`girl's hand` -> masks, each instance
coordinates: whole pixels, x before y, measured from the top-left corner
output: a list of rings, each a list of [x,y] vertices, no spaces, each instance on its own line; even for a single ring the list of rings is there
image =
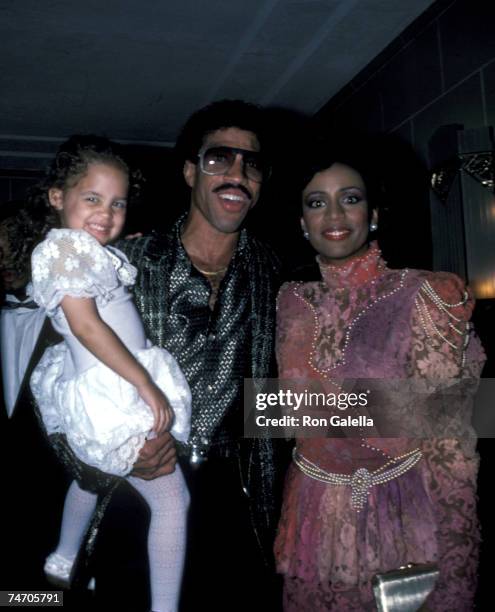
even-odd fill
[[[159,435],[170,429],[173,423],[174,413],[162,391],[151,381],[137,387],[137,391],[141,398],[151,409],[155,418],[153,429]]]

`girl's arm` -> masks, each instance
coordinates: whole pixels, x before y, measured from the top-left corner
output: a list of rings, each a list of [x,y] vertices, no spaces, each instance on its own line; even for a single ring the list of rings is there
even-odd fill
[[[154,427],[157,434],[166,430],[172,425],[173,412],[161,390],[157,387],[143,366],[135,359],[112,329],[102,320],[98,312],[93,298],[77,298],[66,296],[61,300],[61,306],[73,334],[81,343],[86,348],[103,363],[134,386],[145,403],[149,405],[155,417]]]

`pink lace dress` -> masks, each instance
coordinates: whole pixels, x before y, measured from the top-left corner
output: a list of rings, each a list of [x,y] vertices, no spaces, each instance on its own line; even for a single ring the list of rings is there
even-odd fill
[[[392,570],[408,563],[438,562],[441,576],[427,602],[428,611],[471,611],[475,592],[479,534],[476,512],[476,482],[478,463],[470,422],[470,404],[474,383],[459,401],[456,422],[445,423],[446,437],[438,437],[438,416],[427,401],[438,389],[459,380],[479,378],[485,355],[469,324],[473,303],[459,278],[451,274],[409,270],[389,270],[374,243],[366,254],[341,268],[320,264],[323,282],[287,283],[280,291],[278,303],[277,355],[280,378],[310,383],[317,379],[329,392],[335,390],[331,381],[354,379],[411,380],[424,382],[424,405],[414,406],[435,435],[415,438],[405,425],[404,437],[372,438],[349,437],[297,439],[297,455],[326,473],[350,475],[363,466],[372,472],[420,451],[419,461],[399,476],[369,488],[362,509],[357,510],[351,499],[351,486],[329,484],[308,476],[293,462],[287,475],[282,513],[275,548],[278,571],[284,575],[284,609],[288,612],[351,611],[376,610],[370,582],[375,573]],[[400,418],[403,407],[390,396],[389,403]],[[456,437],[450,432],[464,432]]]

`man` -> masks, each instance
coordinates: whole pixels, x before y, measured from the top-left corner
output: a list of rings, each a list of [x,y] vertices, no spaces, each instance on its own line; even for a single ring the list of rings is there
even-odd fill
[[[239,101],[226,100],[211,104],[194,114],[186,124],[175,148],[183,163],[183,176],[190,189],[189,209],[166,236],[156,234],[120,245],[139,270],[135,296],[149,336],[154,343],[169,350],[179,362],[191,387],[193,398],[192,429],[189,443],[178,445],[178,455],[191,491],[189,539],[181,610],[188,612],[200,609],[228,610],[257,609],[276,610],[279,604],[271,562],[271,549],[277,515],[277,489],[280,483],[273,441],[243,439],[242,391],[244,377],[262,378],[274,375],[273,340],[278,271],[278,262],[271,252],[242,227],[249,212],[257,203],[262,185],[270,173],[265,154],[263,114],[258,107]]]

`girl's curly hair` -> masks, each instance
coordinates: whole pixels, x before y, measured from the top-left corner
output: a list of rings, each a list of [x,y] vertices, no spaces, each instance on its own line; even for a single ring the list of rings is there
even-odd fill
[[[22,201],[11,201],[2,205],[0,209],[0,235],[8,246],[6,252],[0,251],[0,267],[12,270],[20,277],[29,272],[31,254],[35,246],[43,239],[45,234],[52,226],[49,211],[44,207],[35,206],[31,203]]]
[[[125,158],[122,147],[104,137],[89,135],[73,135],[60,146],[56,155],[41,181],[29,191],[28,198],[30,204],[36,208],[45,208],[47,212],[47,229],[59,226],[58,216],[50,204],[48,194],[49,189],[57,188],[63,191],[72,187],[87,173],[89,165],[95,163],[102,163],[114,166],[122,171],[129,178],[129,205],[139,198],[143,178],[140,170],[132,170]]]

